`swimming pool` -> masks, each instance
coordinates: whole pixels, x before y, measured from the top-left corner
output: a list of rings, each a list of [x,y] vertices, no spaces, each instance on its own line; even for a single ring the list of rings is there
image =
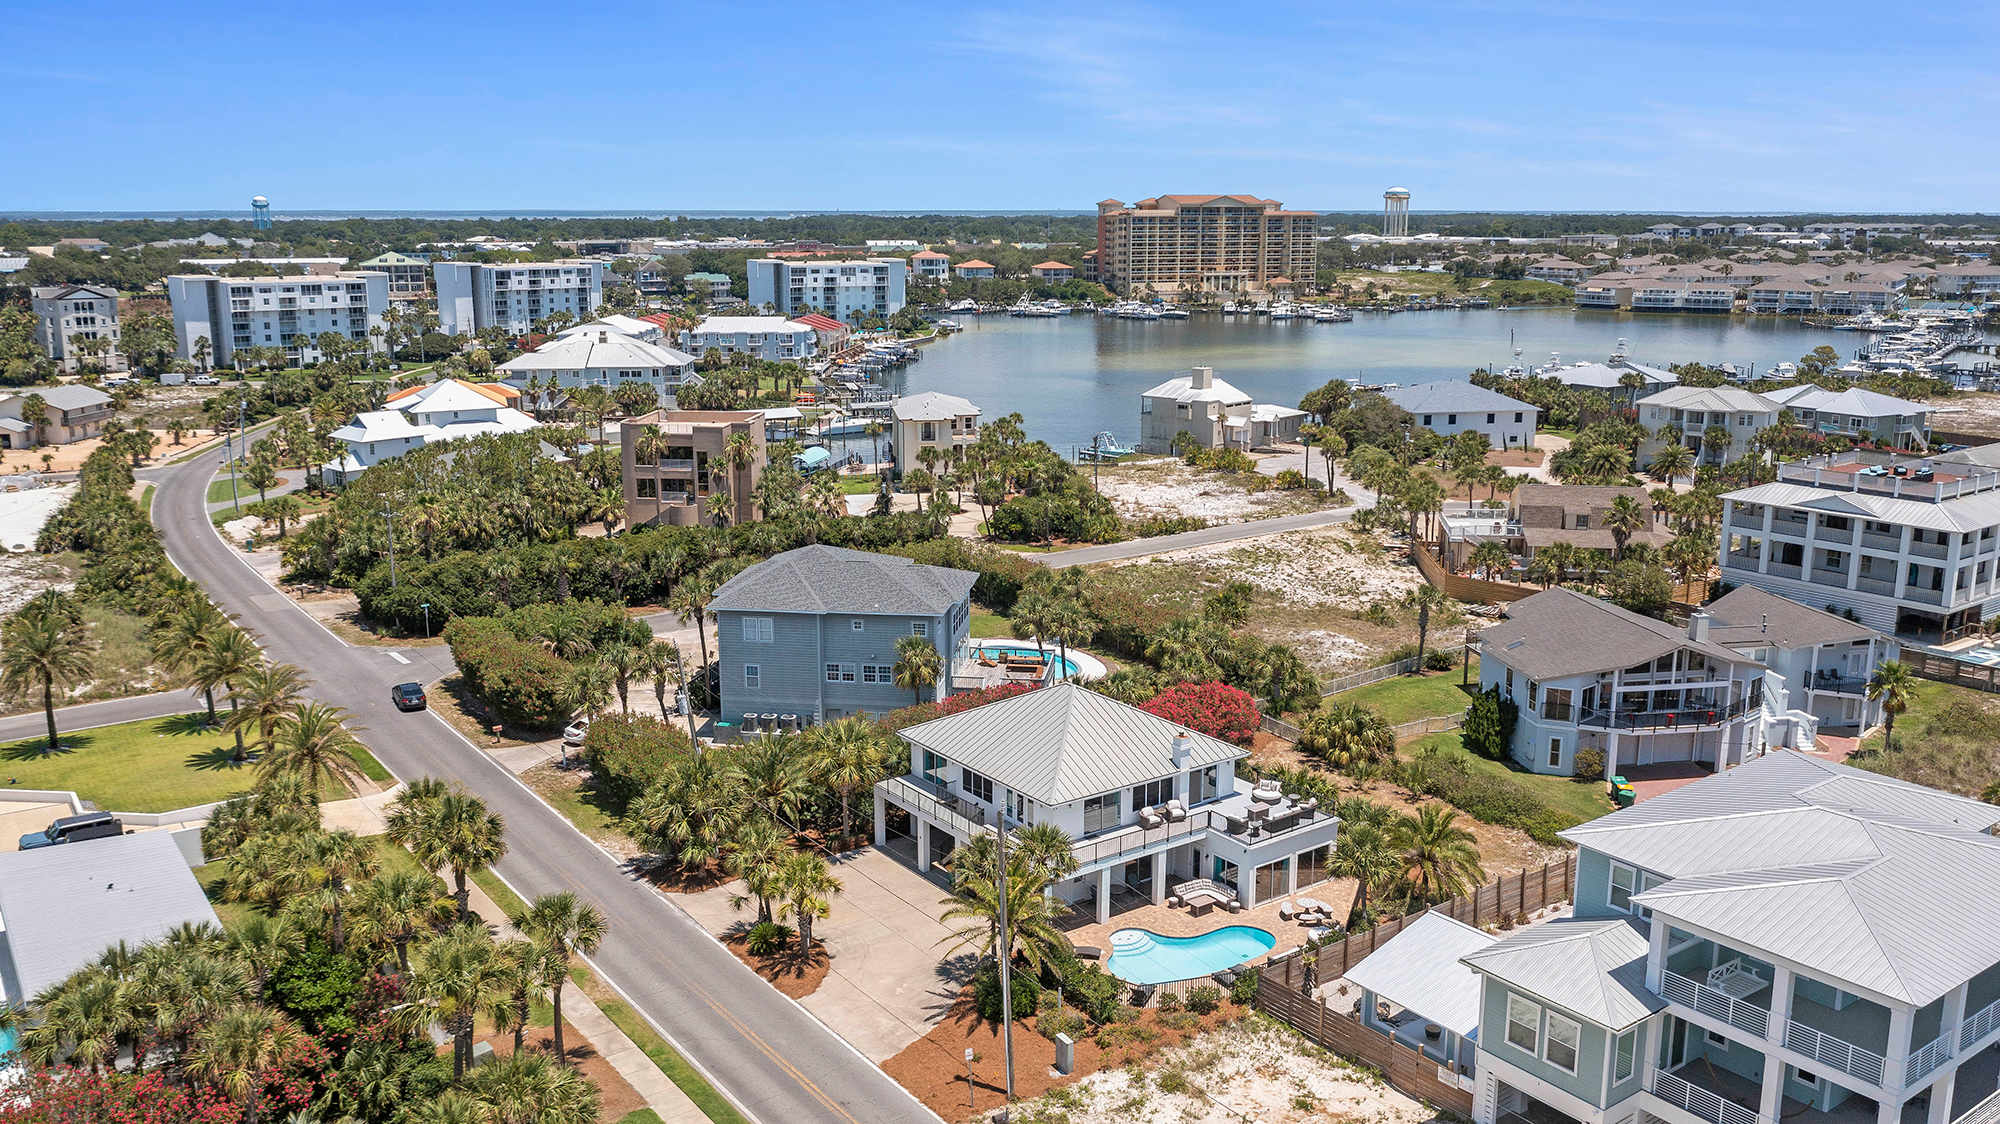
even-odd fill
[[[8,1065],[16,1043],[16,1031],[9,1029],[0,1029],[0,1070],[4,1070]]]
[[[1110,973],[1133,984],[1157,984],[1202,977],[1232,967],[1269,952],[1275,945],[1275,937],[1267,931],[1249,926],[1231,926],[1193,937],[1166,937],[1141,929],[1121,929],[1110,935],[1112,954],[1105,965]]]
[[[1100,678],[1108,672],[1102,662],[1083,652],[1071,651],[1067,660],[1062,656],[1057,646],[1050,645],[1040,650],[1031,642],[1024,642],[994,639],[984,639],[971,641],[971,647],[990,654],[1004,656],[1021,656],[1043,658],[1056,669],[1057,676],[1063,678],[1076,677],[1085,681]]]

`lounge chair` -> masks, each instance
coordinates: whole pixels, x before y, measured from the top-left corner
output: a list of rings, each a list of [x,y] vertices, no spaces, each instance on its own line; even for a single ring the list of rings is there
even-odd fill
[[[1141,809],[1138,813],[1138,819],[1141,826],[1148,829],[1161,827],[1166,821],[1158,812],[1152,809]]]
[[[1144,1008],[1150,1004],[1155,990],[1155,985],[1142,985],[1135,988],[1131,995],[1131,1007]]]
[[[1214,973],[1211,977],[1216,983],[1225,988],[1231,987],[1236,981],[1238,977],[1236,973],[1227,969]]]
[[[1181,822],[1187,818],[1187,810],[1179,799],[1170,799],[1164,806],[1166,819],[1171,822]]]
[[[1285,901],[1278,907],[1278,914],[1281,920],[1288,921],[1294,920],[1301,912],[1298,906],[1292,901]]]
[[[1072,953],[1074,959],[1096,961],[1102,959],[1102,950],[1095,946],[1073,946]]]

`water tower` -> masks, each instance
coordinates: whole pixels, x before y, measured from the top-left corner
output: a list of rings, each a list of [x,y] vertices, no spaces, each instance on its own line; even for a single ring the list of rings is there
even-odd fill
[[[252,197],[251,203],[253,214],[253,227],[258,230],[267,230],[271,228],[270,203],[267,197],[261,194]]]
[[[1384,192],[1384,204],[1383,237],[1402,238],[1408,236],[1408,212],[1411,193],[1407,188],[1394,187]]]

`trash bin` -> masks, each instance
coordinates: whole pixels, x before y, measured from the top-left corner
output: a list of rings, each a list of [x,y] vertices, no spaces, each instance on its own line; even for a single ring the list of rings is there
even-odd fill
[[[1618,807],[1622,808],[1632,806],[1636,801],[1636,792],[1629,784],[1615,788],[1613,795],[1614,800]]]

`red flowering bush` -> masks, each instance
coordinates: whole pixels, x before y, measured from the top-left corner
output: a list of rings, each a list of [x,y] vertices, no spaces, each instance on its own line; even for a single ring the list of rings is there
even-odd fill
[[[1259,714],[1254,698],[1243,690],[1218,682],[1181,683],[1160,693],[1141,708],[1148,712],[1183,726],[1192,731],[1241,745],[1250,744],[1259,723]]]
[[[82,1069],[35,1070],[0,1103],[0,1124],[238,1124],[243,1118],[243,1109],[217,1089],[201,1084],[168,1085],[163,1074],[155,1071],[138,1077],[125,1073],[94,1074]]]

